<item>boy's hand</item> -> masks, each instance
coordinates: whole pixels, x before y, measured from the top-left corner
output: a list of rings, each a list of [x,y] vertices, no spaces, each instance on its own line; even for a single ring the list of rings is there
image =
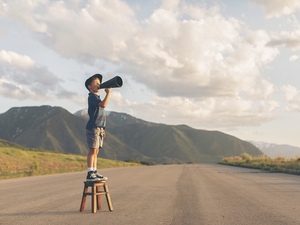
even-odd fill
[[[104,97],[103,102],[102,100],[99,104],[100,107],[105,108],[107,106],[110,96],[110,90],[111,92],[110,88],[105,88],[104,91],[106,92],[106,96]]]

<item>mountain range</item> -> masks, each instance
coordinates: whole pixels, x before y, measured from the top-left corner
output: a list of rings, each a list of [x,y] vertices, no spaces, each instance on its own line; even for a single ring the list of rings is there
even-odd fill
[[[251,143],[261,150],[264,154],[272,158],[279,157],[284,157],[289,158],[300,157],[300,148],[298,147],[285,144],[278,144],[262,142],[252,141],[248,141]]]
[[[121,160],[131,160],[133,159],[146,162],[161,163],[211,163],[216,162],[225,157],[239,155],[243,153],[248,153],[252,155],[259,155],[263,153],[251,143],[221,132],[195,129],[185,125],[170,125],[148,122],[125,113],[109,112],[107,119],[106,131],[107,135],[103,147],[100,151],[100,157]],[[61,107],[43,106],[33,107],[15,107],[0,115],[0,138],[10,141],[29,148],[37,148],[60,152],[80,154],[87,154],[87,149],[85,137],[85,126],[87,121],[86,110],[81,110],[73,114]]]

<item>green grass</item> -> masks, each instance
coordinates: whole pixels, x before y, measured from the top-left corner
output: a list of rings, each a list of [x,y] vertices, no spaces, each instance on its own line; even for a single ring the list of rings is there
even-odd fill
[[[230,157],[224,158],[219,162],[221,164],[235,166],[250,168],[258,169],[264,171],[280,173],[284,173],[295,174],[300,175],[300,159],[299,157],[293,158],[289,158],[281,157],[271,158],[265,155],[254,157],[246,153],[244,153],[239,156]]]
[[[40,175],[60,173],[82,171],[86,170],[86,156],[80,155],[59,153],[55,152],[32,149],[22,149],[17,146],[0,146],[0,179],[4,179],[22,177]],[[127,162],[111,160],[106,159],[98,158],[98,169],[105,168],[122,167],[133,166],[137,166],[141,164],[134,162]]]

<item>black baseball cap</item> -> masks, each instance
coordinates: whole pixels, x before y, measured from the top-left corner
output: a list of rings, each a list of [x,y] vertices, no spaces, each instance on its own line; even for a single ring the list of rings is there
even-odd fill
[[[101,84],[102,82],[102,75],[100,74],[94,74],[94,75],[88,78],[85,82],[85,86],[89,91],[88,86],[88,84],[89,86],[94,78],[98,78],[100,81]]]

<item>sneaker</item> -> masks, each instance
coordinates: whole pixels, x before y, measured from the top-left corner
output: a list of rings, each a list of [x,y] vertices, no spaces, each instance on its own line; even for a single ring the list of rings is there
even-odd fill
[[[98,170],[94,171],[95,176],[101,180],[101,181],[105,181],[109,179],[108,178],[98,173],[97,171]]]
[[[101,179],[99,178],[98,178],[94,172],[90,171],[87,173],[86,181],[98,181]]]

